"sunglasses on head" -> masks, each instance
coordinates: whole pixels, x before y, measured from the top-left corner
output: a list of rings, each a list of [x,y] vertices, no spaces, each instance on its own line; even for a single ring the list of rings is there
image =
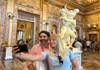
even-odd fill
[[[58,55],[59,64],[61,64],[59,65],[63,64],[63,62],[62,57]]]

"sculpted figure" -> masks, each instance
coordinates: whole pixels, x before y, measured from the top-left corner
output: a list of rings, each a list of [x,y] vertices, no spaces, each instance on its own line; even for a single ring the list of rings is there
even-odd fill
[[[75,20],[73,19],[79,11],[79,9],[75,9],[73,10],[69,10],[68,14],[68,18],[71,20]]]
[[[76,24],[76,20],[73,19],[79,11],[78,9],[70,10],[69,11],[66,7],[66,4],[65,6],[62,10],[61,8],[60,14],[60,16],[61,14],[60,19],[63,24],[63,26],[61,28],[61,33],[59,34],[62,40],[62,42],[65,48],[68,47],[66,48],[72,47],[72,43],[73,43],[76,37],[76,29],[75,31]]]

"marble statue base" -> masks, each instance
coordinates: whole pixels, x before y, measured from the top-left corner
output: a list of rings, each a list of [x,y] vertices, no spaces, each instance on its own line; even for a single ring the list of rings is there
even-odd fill
[[[12,47],[6,47],[5,56],[6,61],[8,59],[13,59],[12,54]]]
[[[81,64],[81,57],[82,51],[81,51],[76,48],[74,48],[73,52],[77,61],[78,61],[79,69],[79,70],[83,70],[83,68]]]

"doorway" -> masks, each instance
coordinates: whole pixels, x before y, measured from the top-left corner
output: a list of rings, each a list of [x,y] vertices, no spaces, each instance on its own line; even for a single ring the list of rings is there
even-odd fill
[[[34,31],[34,22],[31,22],[22,20],[18,20],[17,23],[17,35],[16,33],[17,43],[19,40],[23,40],[25,42],[23,43],[28,43],[30,40],[30,46],[28,47],[32,47],[33,43],[33,37],[34,33],[33,35]]]
[[[97,34],[89,34],[89,40],[93,41],[97,41]]]

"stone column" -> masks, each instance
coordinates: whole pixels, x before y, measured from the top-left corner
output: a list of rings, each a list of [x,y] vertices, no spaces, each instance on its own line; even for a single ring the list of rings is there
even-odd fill
[[[7,0],[7,25],[6,32],[7,30],[6,34],[7,33],[6,35],[8,36],[8,41],[7,39],[8,43],[8,46],[6,48],[5,55],[5,59],[13,59],[12,54],[12,46],[13,46],[12,42],[13,38],[12,40],[13,35],[12,31],[13,25],[13,20],[14,14],[13,16],[14,6],[14,0]]]
[[[43,6],[42,10],[43,8],[42,13],[42,21],[43,19],[42,24],[42,30],[47,30],[48,31],[47,27],[48,28],[47,22],[48,24],[47,19],[47,12],[48,4],[44,2],[42,3],[43,5]]]
[[[7,18],[8,22],[7,20],[8,29],[7,27],[8,35],[7,33],[8,37],[8,46],[11,46],[12,42],[11,39],[12,41],[12,34],[13,36],[12,31],[13,26],[12,28],[13,24],[13,20],[14,14],[13,16],[14,6],[14,0],[7,0]]]

